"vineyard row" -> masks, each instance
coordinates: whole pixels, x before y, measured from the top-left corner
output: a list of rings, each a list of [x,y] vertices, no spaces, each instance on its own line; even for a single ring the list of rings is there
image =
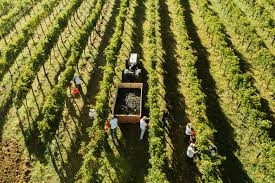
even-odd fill
[[[117,61],[117,57],[120,49],[122,45],[122,38],[126,16],[127,8],[129,4],[129,0],[122,0],[120,3],[119,13],[116,18],[116,22],[115,33],[113,34],[108,46],[104,51],[106,62],[104,69],[103,79],[100,83],[100,90],[96,97],[96,103],[95,107],[97,114],[93,122],[93,126],[87,130],[91,139],[89,143],[86,148],[88,151],[84,156],[84,160],[82,165],[78,173],[79,182],[89,182],[93,181],[96,182],[100,180],[100,176],[98,175],[98,171],[100,167],[100,161],[101,153],[104,147],[104,143],[107,143],[105,137],[103,129],[104,124],[108,117],[110,112],[109,107],[109,103],[110,93],[113,82],[115,75],[115,69]]]
[[[224,27],[220,22],[218,17],[208,8],[208,4],[206,0],[197,0],[197,5],[206,25],[208,33],[212,36],[211,40],[211,44],[219,54],[221,57],[220,64],[227,78],[228,86],[236,96],[238,103],[236,104],[238,109],[237,114],[242,122],[242,128],[246,129],[247,133],[238,134],[241,138],[240,144],[244,144],[249,137],[248,142],[254,144],[254,146],[261,147],[263,148],[261,154],[258,155],[257,167],[257,171],[253,170],[253,166],[248,169],[249,174],[253,175],[254,179],[257,180],[256,174],[264,174],[258,180],[260,180],[264,177],[267,179],[271,179],[274,174],[271,169],[266,168],[271,165],[274,160],[272,157],[272,149],[274,149],[274,144],[269,137],[269,133],[272,123],[266,118],[267,114],[263,113],[259,95],[253,84],[251,76],[249,74],[243,73],[240,67],[240,60],[231,47],[228,41],[229,39],[225,32]],[[249,159],[251,152],[243,156]],[[251,166],[250,163],[245,166]]]
[[[43,0],[37,0],[34,2],[30,0],[23,0],[19,3],[16,4],[20,6],[15,6],[15,8],[14,8],[5,15],[1,17],[0,22],[0,36],[1,38],[8,34],[9,32],[14,26],[17,21],[26,14],[33,8],[34,4],[35,3],[39,3]]]
[[[237,34],[241,40],[243,46],[243,44],[247,45],[245,51],[248,52],[252,56],[248,60],[249,63],[258,70],[261,71],[261,79],[267,84],[265,84],[274,94],[275,88],[275,80],[274,74],[275,76],[274,70],[275,58],[265,46],[263,42],[258,36],[255,32],[255,30],[248,22],[247,24],[247,19],[242,13],[236,6],[233,1],[228,0],[224,1],[216,0],[212,0],[219,4],[220,11],[224,12],[223,14],[230,23],[229,27],[233,27],[235,34]],[[225,25],[227,26],[229,24],[229,23]]]
[[[9,68],[13,63],[16,58],[21,51],[27,44],[29,39],[33,34],[36,29],[35,29],[43,18],[48,16],[56,5],[61,1],[59,0],[52,0],[42,5],[43,7],[42,11],[36,16],[35,16],[28,20],[22,28],[20,32],[12,42],[8,43],[2,53],[2,57],[0,61],[0,77],[2,77],[5,72],[7,72]]]

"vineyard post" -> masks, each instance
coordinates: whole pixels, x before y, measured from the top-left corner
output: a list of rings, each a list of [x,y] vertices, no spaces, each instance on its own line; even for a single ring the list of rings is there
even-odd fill
[[[77,18],[81,23],[82,25],[83,23],[79,17],[78,12],[77,10],[76,13]],[[86,16],[85,18],[87,18]],[[82,17],[82,14],[81,15]]]
[[[77,10],[74,14],[73,18],[79,29],[81,28],[81,27],[76,19],[77,15]]]
[[[32,95],[33,95],[37,109],[38,109],[39,113],[43,112],[42,111],[40,108],[36,98],[35,95],[33,88],[33,86],[31,86]]]
[[[43,34],[45,37],[45,33],[43,28],[41,22],[39,24],[41,28]]]
[[[31,51],[28,44],[27,43],[27,47],[29,55],[32,56]]]
[[[63,61],[65,61],[66,60],[59,47],[59,44],[56,44],[57,48],[59,52],[62,57]]]
[[[2,33],[1,37],[4,39],[5,45],[7,45],[8,44],[6,39],[4,35]]]
[[[31,34],[31,39],[33,42],[34,47],[36,48],[37,44],[36,46],[35,41],[33,37],[33,34]]]
[[[14,28],[17,35],[17,37],[19,33],[18,32],[17,27],[16,29],[16,25],[17,24],[13,23]]]
[[[66,50],[67,52],[68,50],[68,49],[65,44],[63,40],[63,37],[61,35],[60,38],[62,44]]]

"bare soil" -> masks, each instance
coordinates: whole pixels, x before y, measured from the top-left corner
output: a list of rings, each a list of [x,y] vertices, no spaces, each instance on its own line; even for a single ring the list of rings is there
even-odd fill
[[[19,144],[16,140],[11,139],[4,141],[0,142],[0,183],[16,182],[17,183],[28,182],[30,171],[30,165],[29,160],[23,158],[22,155],[21,148]]]
[[[123,88],[118,90],[117,103],[115,109],[115,113],[118,114],[127,114],[136,115],[140,114],[140,110],[141,90],[139,89],[125,89]]]

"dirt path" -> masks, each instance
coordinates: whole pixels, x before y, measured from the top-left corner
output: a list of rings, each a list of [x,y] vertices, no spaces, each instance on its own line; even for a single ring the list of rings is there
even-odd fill
[[[17,140],[12,139],[8,139],[10,140],[0,142],[0,181],[1,183],[12,182],[27,182],[29,178],[30,170],[30,162],[26,159],[23,158],[22,154],[22,150]]]
[[[190,12],[197,13],[194,4],[184,1],[183,5],[186,10],[185,15],[189,34],[193,42],[193,47],[196,51],[198,59],[197,67],[198,71],[198,76],[202,81],[202,86],[203,90],[206,95],[207,113],[208,118],[212,123],[217,131],[214,135],[216,144],[221,154],[226,157],[226,161],[222,165],[221,171],[222,173],[222,177],[224,182],[251,182],[251,181],[242,168],[240,162],[234,154],[235,151],[238,147],[234,139],[233,130],[229,123],[229,121],[223,111],[219,103],[219,97],[216,90],[215,81],[210,72],[209,57],[208,50],[202,45],[201,40],[202,37],[198,35],[197,29],[192,18],[192,13]],[[195,23],[198,23],[197,19]],[[204,41],[209,41],[208,39]]]
[[[120,167],[121,175],[118,175],[120,182],[131,183],[131,182],[136,183],[136,182],[140,183],[145,182],[144,177],[145,179],[149,165],[148,158],[149,160],[148,145],[148,132],[146,132],[143,141],[139,141],[139,137],[140,133],[139,123],[135,124],[118,124],[121,131],[122,135],[121,139],[119,139],[119,143],[116,147],[120,153],[119,159],[115,160],[112,157],[108,160],[114,161],[110,164],[118,162]],[[133,43],[133,47],[131,51],[133,53],[138,53],[140,59],[142,60],[143,56],[142,53],[142,49],[140,45],[142,41],[143,37],[142,27],[144,22],[145,10],[144,2],[138,0],[138,4],[134,21],[136,26],[134,35],[132,39]],[[142,73],[143,77],[142,81],[145,85],[143,89],[143,96],[147,96],[147,73]],[[143,115],[148,115],[148,111],[143,103],[143,107],[142,111]]]
[[[164,66],[166,73],[164,76],[165,80],[165,84],[166,96],[168,107],[169,112],[168,117],[168,125],[167,129],[168,137],[170,142],[171,150],[169,147],[168,153],[171,154],[171,163],[172,169],[168,170],[168,176],[171,182],[196,182],[197,172],[196,166],[190,164],[187,161],[185,153],[187,146],[184,142],[184,132],[188,119],[186,118],[185,109],[184,97],[180,91],[178,76],[180,75],[179,65],[175,56],[176,54],[176,41],[173,35],[171,28],[172,21],[169,15],[168,2],[164,0],[160,0],[161,10],[161,25],[163,45],[165,52],[165,62]]]
[[[148,134],[148,130],[145,134],[144,139],[143,141],[139,141],[140,130],[139,123],[135,125],[130,125],[129,124],[130,128],[127,132],[128,132],[127,137],[128,135],[129,150],[131,153],[129,154],[129,158],[131,163],[132,171],[135,176],[135,181],[132,182],[139,182],[137,183],[145,182],[144,179],[147,174],[147,171],[149,167],[149,161],[148,163],[149,155]],[[142,1],[138,1],[138,6],[136,12],[136,17],[135,21],[136,27],[135,34],[133,39],[134,43],[133,44],[134,46],[132,51],[138,53],[139,57],[142,62],[143,56],[143,52],[141,46],[141,45],[143,38],[143,31],[142,33],[143,28],[142,27],[145,20],[145,9],[144,2]],[[144,68],[142,68],[143,74],[143,76],[142,81],[144,85],[143,90],[143,105],[142,114],[146,116],[149,116],[149,112],[145,105],[146,97],[148,92],[147,79],[148,81],[147,74]],[[132,148],[132,153],[131,151]]]

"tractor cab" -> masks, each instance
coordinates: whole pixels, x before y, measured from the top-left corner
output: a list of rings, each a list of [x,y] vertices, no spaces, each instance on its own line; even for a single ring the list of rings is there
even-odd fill
[[[122,81],[125,82],[141,82],[141,75],[142,69],[141,71],[140,63],[138,59],[138,54],[136,53],[131,53],[129,59],[126,63],[125,65],[125,69],[123,70],[122,77]]]

